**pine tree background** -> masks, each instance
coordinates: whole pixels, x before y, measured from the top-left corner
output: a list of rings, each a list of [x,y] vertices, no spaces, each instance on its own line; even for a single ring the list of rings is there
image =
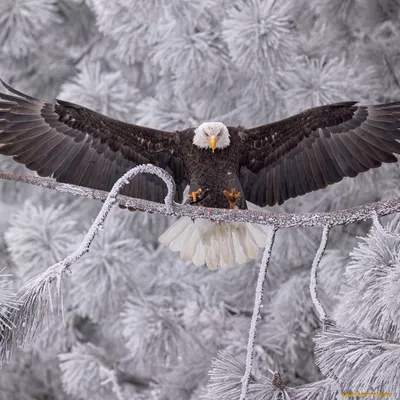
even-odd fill
[[[311,106],[356,99],[365,104],[400,100],[400,0],[190,0],[0,0],[0,77],[17,89],[39,98],[68,100],[125,121],[167,130],[181,129],[217,119],[228,125],[255,126],[294,114]],[[16,352],[0,374],[0,400],[69,399],[156,399],[169,400],[232,399],[237,395],[244,364],[259,261],[213,272],[179,260],[179,256],[156,242],[159,235],[172,222],[172,218],[115,209],[87,255],[70,270],[64,289],[65,320],[51,315],[35,341]],[[279,371],[293,399],[340,399],[340,390],[391,392],[400,399],[400,238],[386,235],[368,223],[333,228],[322,264],[319,290],[325,306],[338,325],[323,332],[309,293],[309,273],[321,233],[318,229],[292,228],[278,231],[269,270],[255,352],[249,399],[259,400],[273,398],[272,371]],[[0,277],[0,304],[4,304],[22,284],[74,250],[101,207],[100,203],[14,182],[0,181],[0,268],[14,277]],[[273,212],[329,211],[399,196],[400,167],[394,163],[267,210]],[[9,158],[0,158],[0,169],[31,173]],[[400,218],[388,217],[390,231],[400,232]]]

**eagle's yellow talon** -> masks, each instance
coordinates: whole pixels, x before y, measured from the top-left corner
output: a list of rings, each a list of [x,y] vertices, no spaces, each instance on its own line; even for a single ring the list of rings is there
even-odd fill
[[[230,209],[233,209],[237,200],[240,198],[241,193],[239,191],[238,193],[234,187],[231,192],[229,192],[226,190],[223,191],[223,193],[227,199],[229,203],[230,207]]]
[[[197,202],[197,196],[198,196],[202,193],[202,189],[200,188],[196,191],[188,194],[188,196],[193,202]]]

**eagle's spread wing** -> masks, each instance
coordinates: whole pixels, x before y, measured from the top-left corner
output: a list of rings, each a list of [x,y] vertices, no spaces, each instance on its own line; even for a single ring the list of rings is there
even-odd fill
[[[118,178],[134,166],[145,163],[150,163],[162,167],[172,174],[177,184],[177,200],[181,201],[186,179],[182,160],[179,156],[179,134],[160,131],[122,122],[111,118],[75,104],[59,100],[54,104],[39,100],[19,92],[1,81],[13,95],[0,93],[0,154],[11,156],[18,162],[22,163],[42,176],[53,176],[57,181],[109,191]],[[167,189],[162,180],[157,175],[138,175],[123,189],[122,194],[163,203]]]
[[[245,149],[241,164],[241,180],[246,199],[261,206],[281,204],[286,200],[327,186],[340,181],[345,177],[354,177],[360,173],[379,166],[384,162],[394,162],[398,160],[393,153],[400,153],[400,117],[400,102],[379,105],[357,106],[355,102],[344,102],[309,109],[291,117],[277,122],[243,131],[241,135]]]

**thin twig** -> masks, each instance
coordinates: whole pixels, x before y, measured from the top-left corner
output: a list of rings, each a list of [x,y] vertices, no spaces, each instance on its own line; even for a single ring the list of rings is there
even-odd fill
[[[246,367],[244,375],[242,379],[242,384],[240,400],[244,400],[246,399],[253,362],[253,356],[258,320],[260,316],[260,311],[262,304],[264,282],[265,282],[269,262],[277,228],[272,226],[264,252],[259,272],[256,290],[254,308],[251,321],[247,350],[246,361]]]
[[[195,207],[188,205],[179,205],[172,202],[167,206],[163,204],[125,196],[118,195],[115,204],[136,209],[142,211],[177,216],[188,216],[194,218],[202,218],[214,221],[231,221],[257,223],[263,225],[272,225],[278,228],[295,227],[323,227],[327,225],[331,227],[369,220],[376,214],[381,217],[387,215],[400,212],[400,197],[389,200],[372,203],[348,209],[322,213],[270,213],[245,210],[234,210],[200,207]],[[13,180],[51,189],[61,192],[104,201],[107,197],[108,192],[58,182],[53,179],[13,173],[5,171],[0,171],[0,179]],[[162,176],[172,178],[162,168],[152,167],[159,171]]]
[[[316,309],[319,315],[319,318],[323,326],[328,319],[327,313],[321,302],[318,297],[317,291],[318,275],[318,268],[321,260],[326,248],[330,229],[330,226],[324,226],[321,241],[319,247],[312,264],[310,280],[310,288],[311,298]]]
[[[400,238],[400,234],[395,233],[391,232],[386,228],[382,224],[380,216],[376,213],[374,213],[372,218],[375,226],[380,232],[382,234],[385,236],[392,237],[390,238],[395,238],[399,239]]]

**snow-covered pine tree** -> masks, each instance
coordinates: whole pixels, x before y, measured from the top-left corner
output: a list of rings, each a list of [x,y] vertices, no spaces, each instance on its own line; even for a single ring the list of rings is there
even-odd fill
[[[400,0],[340,0],[333,2],[318,0],[220,0],[116,0],[112,5],[106,0],[4,0],[0,1],[0,76],[18,89],[47,100],[57,97],[78,103],[117,118],[162,129],[184,128],[209,120],[222,120],[227,124],[252,126],[284,117],[311,106],[338,101],[386,102],[400,98]],[[168,399],[187,400],[239,398],[259,262],[212,272],[181,261],[177,255],[157,244],[157,237],[172,220],[166,217],[114,209],[88,254],[63,279],[64,318],[48,314],[34,342],[13,353],[9,364],[3,366],[0,376],[0,399]],[[247,398],[255,400],[274,398],[309,399],[335,399],[345,391],[393,392],[392,398],[400,398],[398,293],[399,289],[399,237],[389,234],[376,222],[332,228],[327,250],[321,262],[319,292],[326,310],[337,323],[323,331],[309,294],[309,273],[321,234],[316,228],[289,228],[277,232],[265,289]],[[15,304],[13,293],[25,282],[74,250],[101,207],[100,203],[0,179],[0,268],[14,275],[14,283],[4,286],[9,277],[0,278],[0,327],[4,327]],[[399,195],[400,167],[396,164],[375,170],[268,210],[274,212],[330,211]],[[11,160],[0,158],[0,169],[30,173]],[[392,218],[387,230],[399,234],[398,218]]]

